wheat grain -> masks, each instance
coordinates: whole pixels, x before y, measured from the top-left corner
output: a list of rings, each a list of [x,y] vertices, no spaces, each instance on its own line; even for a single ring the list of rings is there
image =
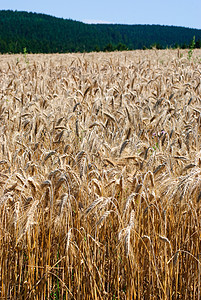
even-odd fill
[[[200,299],[200,206],[201,190],[200,127],[201,123],[200,112],[200,50],[194,50],[196,59],[189,63],[186,50],[155,50],[106,53],[89,53],[38,55],[29,54],[29,65],[25,63],[23,55],[7,55],[0,57],[0,194],[0,297],[13,299],[44,298],[105,299],[115,298],[122,299],[147,299],[151,298],[172,299],[179,294],[182,299]]]

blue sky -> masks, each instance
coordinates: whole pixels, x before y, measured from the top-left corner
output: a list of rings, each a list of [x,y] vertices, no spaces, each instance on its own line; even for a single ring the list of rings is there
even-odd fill
[[[60,17],[81,21],[88,23],[107,23],[130,24],[150,24],[171,25],[182,26],[201,29],[201,0],[146,0],[124,0],[120,1],[116,0],[60,0],[53,1],[49,0],[36,0],[32,1],[26,0],[0,0],[0,9],[9,9],[21,11],[27,11],[38,12]]]

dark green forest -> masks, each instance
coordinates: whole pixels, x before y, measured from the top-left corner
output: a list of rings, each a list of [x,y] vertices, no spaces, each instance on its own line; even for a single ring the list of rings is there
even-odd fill
[[[27,53],[54,53],[77,52],[105,51],[124,50],[143,49],[155,47],[159,49],[170,48],[186,48],[190,47],[195,35],[195,48],[201,48],[201,30],[174,26],[148,25],[129,25],[107,24],[86,24],[81,22],[49,16],[44,14],[22,12],[7,10],[0,10],[0,53],[20,53],[26,50]]]

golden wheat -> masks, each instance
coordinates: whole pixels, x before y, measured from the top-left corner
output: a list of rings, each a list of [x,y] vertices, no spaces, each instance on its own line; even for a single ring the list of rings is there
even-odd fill
[[[200,82],[201,66],[201,50],[194,50],[192,61],[187,60],[187,50],[162,50],[164,51],[148,50],[112,53],[28,55],[25,62],[23,55],[0,55],[0,256],[0,298],[5,299],[188,299],[201,299],[201,262],[200,258],[201,248],[201,90]]]

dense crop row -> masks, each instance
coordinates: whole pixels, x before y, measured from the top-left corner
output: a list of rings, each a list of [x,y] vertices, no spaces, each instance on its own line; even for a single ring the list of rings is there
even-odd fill
[[[194,51],[191,61],[187,60],[187,52],[149,50],[118,53],[92,54],[0,56],[0,262],[0,299],[197,299],[201,298],[201,263],[200,259],[201,247],[201,93],[200,79],[201,75],[200,50]]]

